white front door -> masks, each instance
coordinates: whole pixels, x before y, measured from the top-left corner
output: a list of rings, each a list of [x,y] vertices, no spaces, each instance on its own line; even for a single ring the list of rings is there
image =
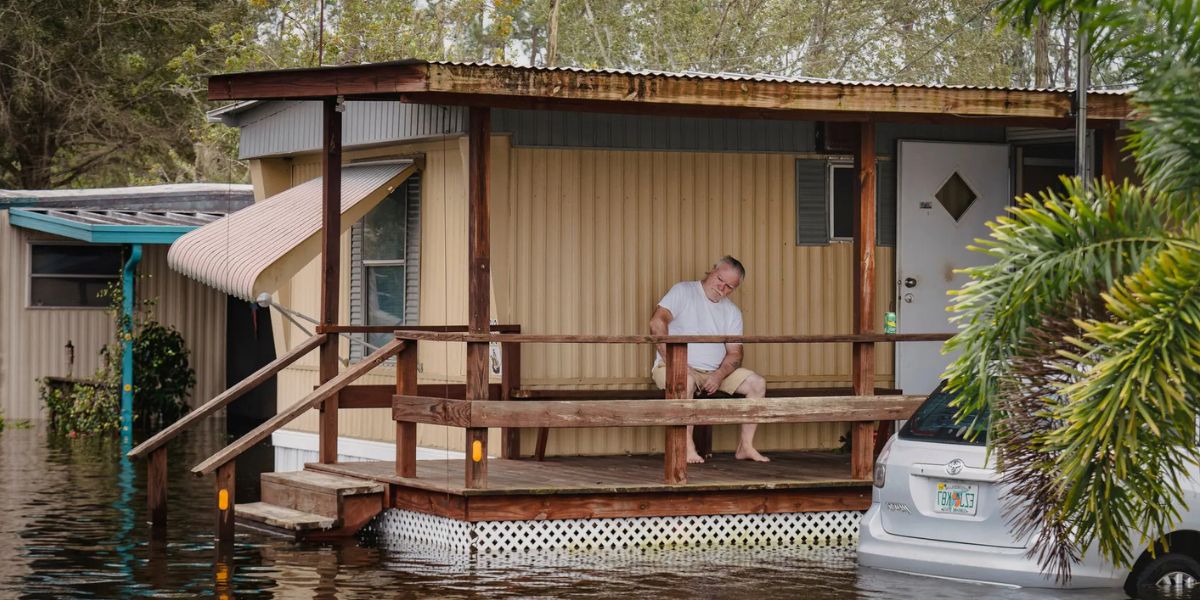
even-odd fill
[[[977,239],[987,237],[986,222],[1000,216],[1011,202],[1009,145],[1001,144],[900,141],[898,150],[897,271],[897,332],[902,333],[952,333],[956,330],[949,322],[948,291],[961,288],[968,278],[956,270],[982,264],[988,260],[986,255],[965,249]],[[944,369],[954,357],[941,354],[942,342],[901,342],[896,345],[896,385],[907,394],[926,394],[935,388]]]

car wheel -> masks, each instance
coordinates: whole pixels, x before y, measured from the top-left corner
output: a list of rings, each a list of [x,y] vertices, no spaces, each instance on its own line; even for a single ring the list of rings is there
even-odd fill
[[[1149,588],[1164,592],[1174,592],[1195,589],[1200,581],[1200,562],[1187,555],[1179,553],[1167,553],[1157,557],[1149,562],[1129,579],[1133,589],[1127,589],[1131,596],[1139,596],[1136,592]]]

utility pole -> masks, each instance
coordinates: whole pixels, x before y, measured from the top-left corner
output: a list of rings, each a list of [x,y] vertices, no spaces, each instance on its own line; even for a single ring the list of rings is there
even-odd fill
[[[1081,178],[1085,190],[1089,188],[1090,174],[1088,168],[1087,129],[1087,94],[1090,83],[1090,58],[1087,50],[1088,38],[1086,30],[1087,14],[1080,10],[1077,32],[1077,78],[1076,129],[1076,175]]]

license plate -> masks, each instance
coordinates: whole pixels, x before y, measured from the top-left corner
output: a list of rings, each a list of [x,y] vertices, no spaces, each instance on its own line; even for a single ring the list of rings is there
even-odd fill
[[[934,507],[934,512],[953,514],[975,515],[977,510],[978,487],[975,485],[941,481],[937,483]]]

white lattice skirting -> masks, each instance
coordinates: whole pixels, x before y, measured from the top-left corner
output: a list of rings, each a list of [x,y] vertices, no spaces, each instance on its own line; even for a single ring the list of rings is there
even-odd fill
[[[655,548],[784,546],[819,547],[853,546],[856,542],[862,511],[853,511],[701,516],[466,522],[408,511],[394,509],[383,512],[368,529],[384,547],[401,545],[407,540],[433,544],[466,552],[501,553],[520,551]]]

